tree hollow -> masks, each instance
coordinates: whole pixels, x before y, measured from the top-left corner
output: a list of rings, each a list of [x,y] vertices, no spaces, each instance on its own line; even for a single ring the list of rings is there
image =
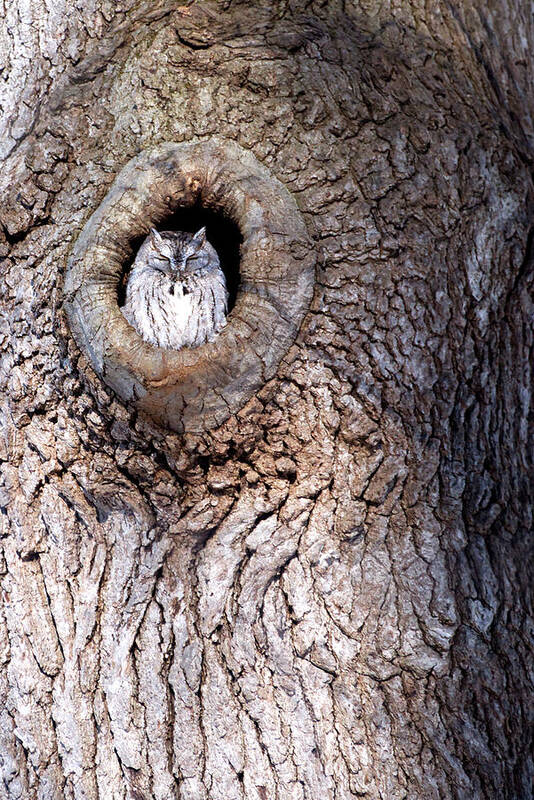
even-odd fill
[[[229,415],[236,412],[264,382],[273,376],[280,361],[295,338],[312,296],[315,260],[314,249],[295,201],[284,186],[248,151],[228,140],[213,138],[207,141],[162,144],[141,153],[124,166],[100,206],[88,220],[70,255],[65,284],[65,308],[74,337],[102,379],[126,400],[161,424],[178,431],[198,431],[221,424]],[[167,222],[203,212],[237,224],[242,240],[236,296],[225,327],[213,343],[172,352],[145,343],[120,313],[118,298],[119,282],[136,246],[152,225],[164,230]]]

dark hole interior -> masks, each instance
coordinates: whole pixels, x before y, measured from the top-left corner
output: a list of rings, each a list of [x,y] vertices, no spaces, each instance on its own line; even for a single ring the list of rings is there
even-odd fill
[[[235,303],[240,277],[239,269],[240,259],[240,247],[243,240],[237,224],[227,217],[221,214],[199,206],[185,208],[181,208],[172,216],[157,226],[158,230],[184,231],[194,233],[205,226],[208,240],[217,251],[226,278],[227,288],[229,293],[228,310],[232,309]],[[125,266],[122,279],[119,286],[118,295],[119,307],[125,303],[125,292],[128,275],[132,264],[145,237],[142,236],[132,240],[133,256]]]

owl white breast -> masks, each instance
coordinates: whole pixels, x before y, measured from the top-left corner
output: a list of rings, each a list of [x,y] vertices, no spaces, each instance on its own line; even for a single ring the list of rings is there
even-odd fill
[[[166,349],[179,349],[186,346],[195,347],[213,340],[216,335],[226,323],[227,303],[228,296],[224,274],[220,266],[218,255],[206,238],[205,227],[195,234],[180,232],[158,232],[153,228],[139,249],[129,276],[126,289],[126,301],[122,311],[127,320],[145,341]]]

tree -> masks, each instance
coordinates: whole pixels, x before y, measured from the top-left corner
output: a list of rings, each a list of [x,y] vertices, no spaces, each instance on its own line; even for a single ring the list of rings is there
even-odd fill
[[[1,450],[2,563],[0,756],[3,798],[318,800],[322,798],[530,798],[532,783],[532,458],[531,374],[532,336],[532,17],[528,2],[508,0],[407,3],[199,0],[183,7],[167,1],[75,4],[8,4],[2,29],[2,379]],[[82,229],[127,161],[157,144],[215,137],[233,140],[254,155],[289,191],[300,209],[318,261],[312,303],[276,371],[222,424],[179,433],[157,424],[112,392],[74,341],[63,307],[65,266]]]

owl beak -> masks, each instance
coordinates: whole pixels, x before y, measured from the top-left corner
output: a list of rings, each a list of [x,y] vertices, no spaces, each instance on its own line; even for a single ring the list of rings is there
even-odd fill
[[[172,274],[175,280],[182,278],[187,271],[186,268],[186,263],[182,260],[172,260]]]

